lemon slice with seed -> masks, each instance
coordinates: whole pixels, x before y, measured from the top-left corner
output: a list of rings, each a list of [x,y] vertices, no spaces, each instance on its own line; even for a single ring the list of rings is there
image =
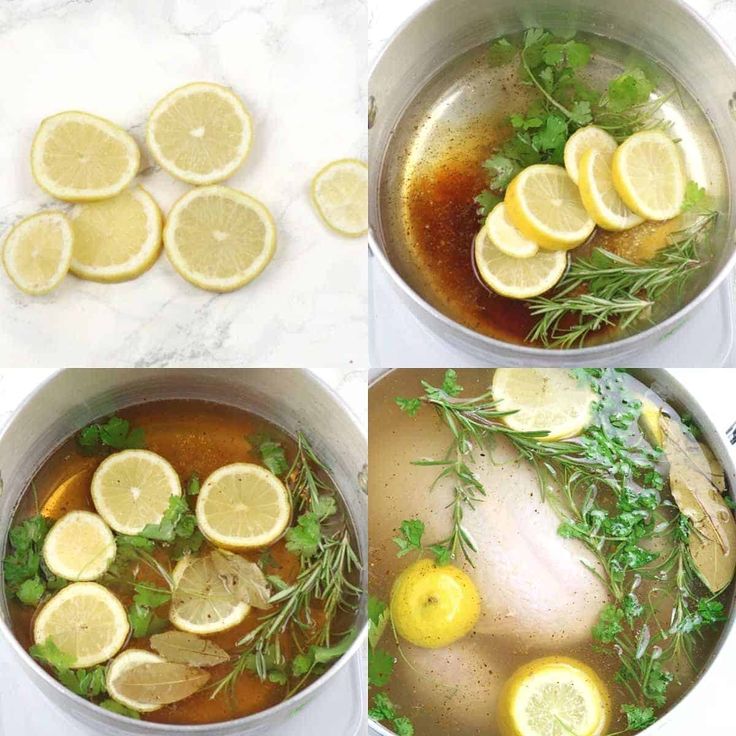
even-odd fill
[[[517,258],[529,258],[537,254],[539,247],[535,242],[525,237],[513,224],[509,219],[505,204],[501,202],[496,205],[487,218],[485,224],[485,230],[488,238],[497,249],[506,255]]]
[[[586,209],[596,224],[607,230],[614,231],[620,231],[629,229],[643,223],[644,219],[630,210],[619,196],[614,186],[611,170],[611,156],[595,149],[590,149],[584,153],[580,161],[579,171],[580,175],[579,184],[581,198]]]
[[[594,150],[612,155],[618,147],[618,143],[614,137],[600,128],[591,125],[578,129],[566,142],[564,150],[564,163],[567,173],[575,183],[579,185],[579,164],[584,154],[590,150]]]
[[[34,621],[33,631],[35,644],[44,644],[49,638],[65,654],[72,658],[74,668],[89,667],[106,661],[115,655],[123,646],[129,633],[129,624],[125,609],[120,601],[106,588],[94,582],[75,582],[63,588],[44,605]]]
[[[227,630],[241,623],[251,610],[251,605],[235,597],[226,580],[221,576],[210,555],[195,558],[185,558],[179,561],[172,572],[172,577],[175,585],[169,612],[169,619],[176,628],[194,634],[211,634]]]
[[[217,84],[200,82],[186,85],[171,92],[156,104],[149,118],[147,130],[147,142],[153,156],[163,169],[186,182],[199,185],[216,183],[229,177],[242,165],[251,147],[252,133],[251,118],[242,101],[230,89]]]
[[[353,159],[343,159],[329,163],[314,176],[311,188],[312,201],[320,217],[328,227],[340,234],[349,237],[360,237],[368,232],[368,168],[364,162]]]
[[[659,130],[648,130],[633,134],[619,146],[613,157],[612,168],[613,182],[620,197],[632,211],[649,220],[665,220],[673,218],[680,213],[686,189],[686,179],[684,163],[679,149],[669,136]]]
[[[474,257],[480,277],[493,291],[507,297],[517,299],[525,299],[540,295],[553,287],[563,275],[567,266],[567,254],[563,251],[541,251],[529,258],[516,258],[503,253],[490,241],[485,226],[474,240]]]
[[[504,417],[504,422],[512,429],[519,431],[546,431],[550,433],[540,439],[550,441],[572,437],[580,433],[590,423],[594,393],[587,384],[576,377],[567,369],[541,368],[498,368],[493,375],[492,392],[501,410],[514,412]]]
[[[13,227],[5,239],[3,247],[3,264],[8,275],[18,288],[29,295],[43,295],[54,289],[68,272],[72,255],[73,234],[69,219],[60,211],[49,210],[26,218]]]
[[[584,242],[592,234],[595,224],[583,206],[578,188],[563,167],[547,164],[538,164],[527,167],[516,176],[508,187],[505,199],[509,219],[526,237],[538,243],[540,247],[552,250],[565,250],[573,248]]]
[[[74,239],[71,270],[76,276],[94,281],[113,282],[135,278],[152,266],[160,253],[161,245],[162,219],[160,211],[155,201],[141,186],[106,200],[78,205],[72,212],[71,216]]]
[[[169,462],[155,453],[145,450],[126,450],[107,457],[96,470],[91,483],[91,494],[97,512],[117,532],[130,535],[138,534],[146,525],[159,523],[168,507],[170,496],[180,496],[182,492],[179,476]]]
[[[606,732],[610,716],[610,701],[604,684],[593,670],[583,663],[567,657],[547,657],[530,662],[516,671],[505,686],[499,702],[499,723],[503,736],[567,736],[572,733],[578,736],[601,736]]]
[[[284,533],[291,519],[291,507],[289,494],[285,486],[273,473],[258,465],[245,463],[236,463],[221,468],[213,472],[205,481],[197,498],[196,517],[200,530],[215,545],[237,549],[257,548],[272,544]]]
[[[94,580],[104,574],[116,556],[116,546],[112,532],[103,519],[96,514],[85,511],[72,511],[60,518],[52,527],[45,539],[42,552],[44,561],[51,572],[67,580],[80,581]]]
[[[175,269],[187,280],[199,287],[211,291],[226,292],[240,288],[258,276],[269,263],[276,249],[276,232],[274,220],[267,208],[257,200],[237,190],[222,186],[211,186],[192,190],[177,201],[169,214],[164,230],[164,243],[167,255]]]
[[[58,199],[69,201],[85,201],[102,199],[113,196],[127,187],[137,173],[140,163],[140,152],[134,139],[125,131],[110,121],[82,112],[70,111],[60,113],[42,121],[32,143],[31,162],[33,176],[41,188]]]

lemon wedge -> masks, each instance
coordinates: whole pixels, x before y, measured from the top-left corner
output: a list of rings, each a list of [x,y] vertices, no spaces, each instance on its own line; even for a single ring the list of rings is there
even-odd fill
[[[47,210],[24,219],[14,226],[5,238],[3,246],[3,263],[8,276],[20,290],[30,295],[42,295],[51,291],[63,280],[69,269],[72,257],[73,235],[71,225],[67,217],[61,211]]]
[[[179,476],[169,462],[155,453],[145,450],[126,450],[109,456],[99,466],[92,477],[91,494],[96,510],[105,521],[117,532],[130,535],[138,534],[146,525],[159,523],[168,507],[170,496],[180,496],[182,492]]]
[[[613,155],[618,146],[616,139],[608,133],[600,128],[591,125],[579,129],[567,140],[564,150],[564,165],[569,176],[575,183],[579,185],[579,165],[583,155],[590,150],[595,150],[605,154]]]
[[[116,556],[116,545],[111,530],[101,517],[93,513],[79,510],[67,513],[54,524],[45,539],[42,552],[44,562],[52,573],[67,580],[80,581],[94,580],[104,574]]]
[[[509,220],[505,204],[500,201],[486,218],[485,227],[486,235],[493,245],[503,254],[516,258],[529,258],[537,254],[539,247],[535,242],[525,237]]]
[[[101,585],[91,582],[76,582],[67,586],[54,595],[43,607],[34,620],[33,631],[35,644],[44,644],[49,638],[65,654],[72,658],[74,668],[89,667],[106,661],[115,655],[123,646],[129,633],[129,624],[125,608],[115,595]]]
[[[509,219],[523,235],[549,250],[567,250],[582,244],[593,232],[595,224],[583,206],[578,188],[563,167],[547,164],[536,164],[523,169],[512,181],[507,190],[505,200]]]
[[[631,210],[646,219],[659,221],[673,218],[680,213],[686,189],[686,179],[684,163],[679,149],[669,136],[658,130],[648,130],[633,134],[620,145],[613,156],[612,167],[613,182],[620,197]]]
[[[577,436],[590,422],[595,395],[589,386],[574,376],[568,369],[542,368],[497,368],[494,374],[492,384],[492,393],[501,410],[515,412],[504,417],[504,422],[512,429],[519,431],[547,431],[548,435],[540,439],[550,441]]]
[[[237,463],[225,466],[215,471],[205,480],[197,497],[196,516],[200,531],[215,545],[236,549],[258,548],[272,544],[286,531],[291,519],[291,506],[289,492],[279,478],[262,466],[246,463]]]
[[[583,663],[567,657],[547,657],[532,661],[517,670],[505,686],[499,702],[499,725],[503,736],[602,736],[606,731],[610,716],[610,701],[604,684],[593,670]]]
[[[474,245],[474,256],[479,275],[492,290],[504,296],[516,299],[526,299],[542,294],[554,286],[564,274],[567,266],[567,255],[565,251],[541,251],[532,257],[518,258],[504,254],[492,243],[485,228],[476,237]]]
[[[210,291],[227,292],[240,288],[258,276],[269,263],[276,249],[276,228],[271,214],[263,204],[242,192],[223,186],[216,185],[192,190],[178,200],[169,214],[164,230],[164,243],[167,254],[172,264],[182,277],[199,287]]]
[[[43,120],[33,140],[31,156],[32,173],[39,186],[52,196],[65,201],[87,201],[107,198],[119,193],[128,186],[137,173],[140,163],[140,152],[134,139],[125,131],[110,121],[84,112],[63,112]]]
[[[234,173],[244,162],[250,149],[252,140],[252,125],[250,116],[243,102],[229,88],[213,83],[199,82],[186,85],[171,92],[158,102],[151,113],[147,128],[147,142],[153,156],[161,167],[177,178],[192,184],[203,185],[223,181]]]
[[[620,231],[629,229],[644,222],[643,218],[630,210],[619,196],[614,185],[611,170],[611,155],[592,148],[584,153],[580,161],[579,172],[579,185],[581,198],[588,213],[598,226],[610,231]]]
[[[78,277],[95,281],[114,282],[135,278],[153,265],[161,250],[162,217],[157,204],[143,187],[136,187],[107,200],[77,205],[71,215],[74,238],[71,271]]]
[[[368,168],[364,162],[353,159],[341,159],[328,164],[316,174],[312,182],[311,193],[313,204],[322,220],[329,228],[342,235],[349,237],[360,237],[368,232]]]

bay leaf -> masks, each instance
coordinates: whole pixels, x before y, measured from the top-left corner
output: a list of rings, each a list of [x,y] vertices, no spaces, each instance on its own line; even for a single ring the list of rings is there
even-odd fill
[[[211,554],[211,558],[218,575],[226,588],[230,591],[236,599],[245,601],[255,608],[266,609],[270,607],[269,600],[272,591],[264,574],[258,565],[236,554],[215,549]]]
[[[163,706],[183,700],[200,690],[210,680],[210,675],[201,669],[178,663],[162,662],[146,662],[135,665],[124,671],[116,678],[115,684],[118,691],[131,700]]]
[[[215,643],[186,632],[173,630],[151,636],[150,641],[151,647],[169,662],[189,665],[195,667],[208,667],[223,663],[229,660],[229,655],[224,649]]]
[[[725,472],[715,455],[709,446],[703,443],[699,443],[708,463],[711,475],[711,479],[713,483],[722,495],[727,494],[727,489],[725,477]]]

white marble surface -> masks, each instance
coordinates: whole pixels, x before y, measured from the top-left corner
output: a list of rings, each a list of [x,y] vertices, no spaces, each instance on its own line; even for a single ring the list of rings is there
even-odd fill
[[[370,353],[372,366],[413,366],[450,365],[475,366],[484,363],[480,359],[447,343],[429,331],[410,314],[401,303],[395,285],[376,259],[371,258],[369,268],[370,314]],[[630,358],[627,363],[642,366],[736,366],[736,341],[734,337],[734,324],[736,320],[736,307],[734,295],[734,276],[703,304],[679,330],[661,343]],[[370,68],[381,50],[398,27],[424,4],[426,0],[393,0],[389,3],[378,0],[368,0],[368,59]],[[736,55],[736,0],[684,0],[708,20]]]
[[[17,660],[16,656],[4,639],[0,639],[0,736],[93,736],[93,732],[71,720],[61,711],[44,699],[40,699]],[[357,658],[344,671],[338,674],[332,684],[312,702],[297,714],[286,729],[274,729],[271,736],[360,736],[367,730],[365,664]],[[22,400],[53,372],[46,369],[0,370],[0,428],[3,427]],[[363,425],[367,425],[367,397],[366,388],[367,372],[344,369],[321,369],[313,371],[338,393]]]
[[[243,98],[254,118],[254,145],[245,166],[228,182],[262,200],[272,210],[278,225],[278,251],[273,261],[258,279],[238,292],[219,296],[202,291],[180,279],[163,255],[153,269],[135,281],[113,285],[95,284],[68,277],[53,294],[39,299],[25,296],[0,274],[0,359],[4,366],[204,366],[281,366],[365,364],[367,334],[365,242],[343,239],[329,232],[315,216],[307,195],[310,179],[326,162],[341,157],[365,158],[365,12],[362,0],[0,0],[0,233],[18,218],[50,203],[34,183],[29,170],[29,150],[35,128],[43,117],[62,110],[82,109],[111,119],[128,128],[141,143],[147,115],[159,97],[189,81],[209,80],[229,85]],[[189,187],[150,166],[144,154],[142,181],[165,210]]]

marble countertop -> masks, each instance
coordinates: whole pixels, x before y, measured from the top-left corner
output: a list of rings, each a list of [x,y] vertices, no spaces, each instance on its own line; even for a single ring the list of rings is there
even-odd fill
[[[0,278],[0,352],[4,366],[242,366],[362,365],[365,361],[367,333],[366,257],[363,241],[344,239],[329,232],[316,217],[308,197],[310,178],[329,160],[346,157],[366,158],[365,111],[366,70],[364,65],[366,13],[362,0],[2,0],[0,4],[0,91],[0,233],[19,218],[51,203],[30,177],[29,150],[36,127],[43,117],[67,109],[82,109],[116,121],[142,142],[146,119],[155,102],[172,89],[191,81],[209,80],[231,86],[244,100],[254,119],[254,146],[245,165],[228,183],[261,199],[274,213],[278,230],[277,256],[258,279],[238,292],[216,295],[197,289],[179,277],[163,255],[153,269],[134,281],[109,286],[68,277],[53,294],[39,298],[25,296],[2,274]],[[144,155],[140,179],[165,211],[189,187],[151,166]]]

